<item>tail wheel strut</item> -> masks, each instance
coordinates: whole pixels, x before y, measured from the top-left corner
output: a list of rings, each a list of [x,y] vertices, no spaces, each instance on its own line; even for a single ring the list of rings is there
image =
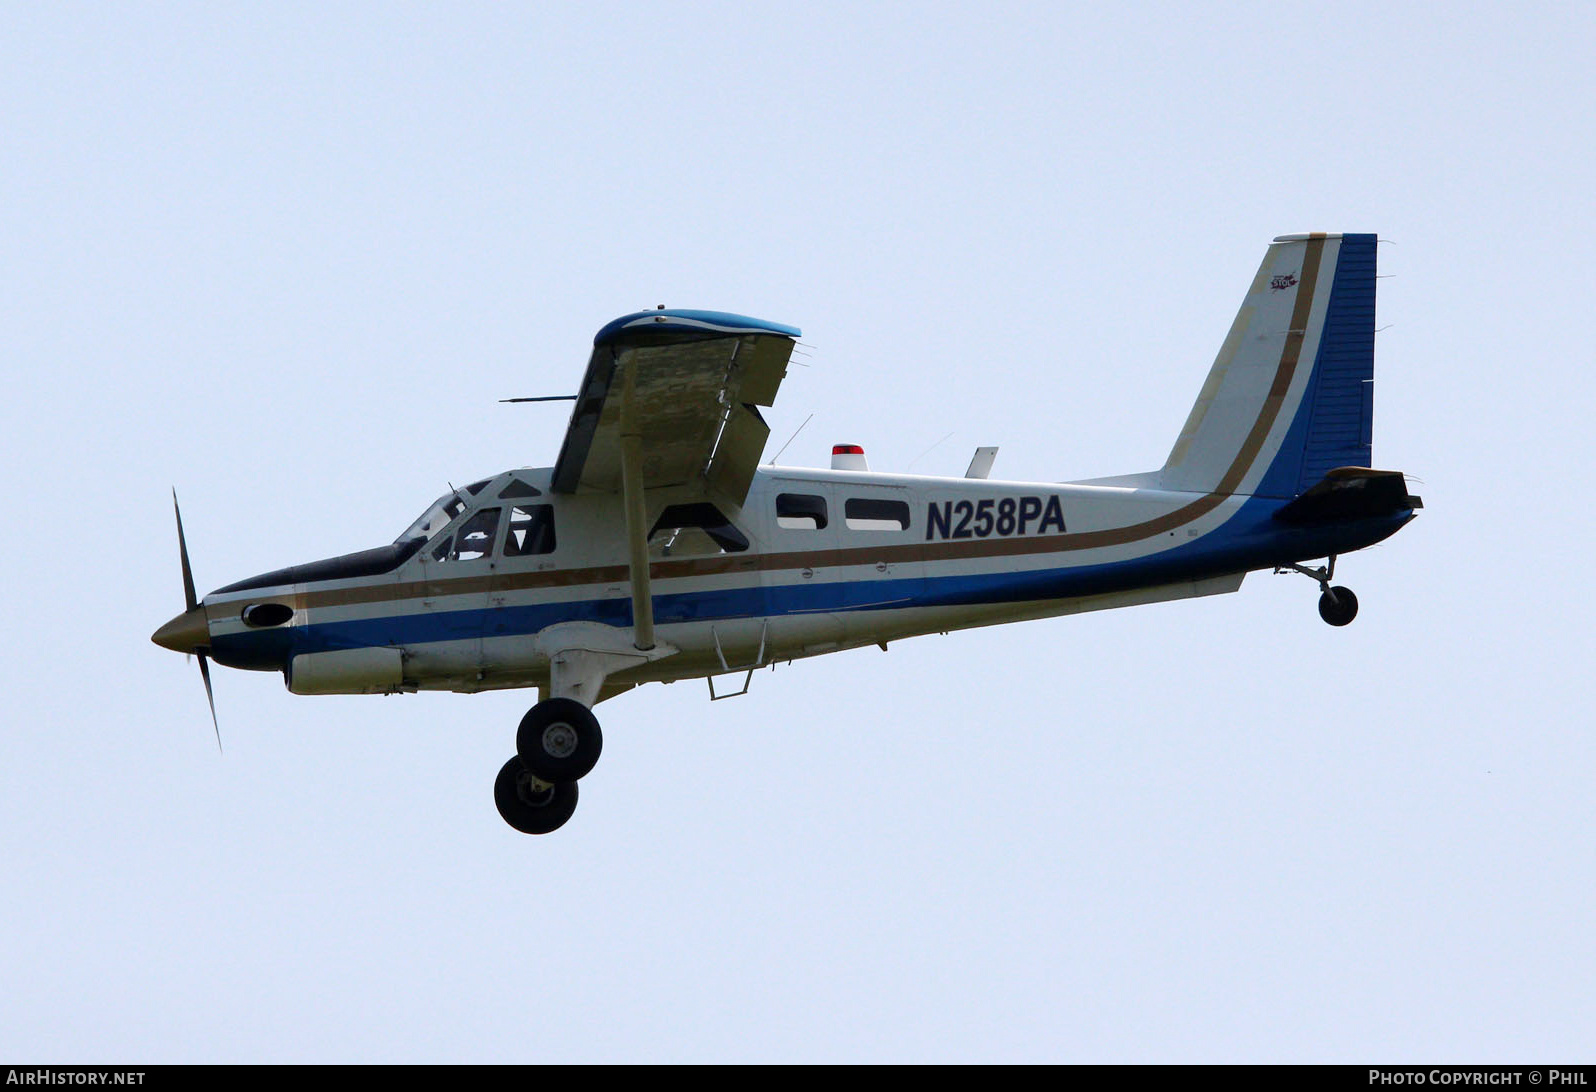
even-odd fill
[[[1275,568],[1275,573],[1294,572],[1310,577],[1319,584],[1321,591],[1318,608],[1322,620],[1331,625],[1339,627],[1347,625],[1357,616],[1358,602],[1356,595],[1349,589],[1343,586],[1332,586],[1330,582],[1334,574],[1336,555],[1330,555],[1324,567],[1312,568],[1296,563]]]

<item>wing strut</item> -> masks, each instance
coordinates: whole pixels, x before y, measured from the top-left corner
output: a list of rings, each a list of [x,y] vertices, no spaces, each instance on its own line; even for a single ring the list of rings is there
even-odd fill
[[[646,537],[646,510],[644,481],[641,468],[642,437],[634,407],[634,396],[636,363],[634,354],[627,354],[624,360],[623,395],[621,410],[621,440],[622,488],[629,553],[629,565],[636,649],[647,651],[655,648],[649,562]]]

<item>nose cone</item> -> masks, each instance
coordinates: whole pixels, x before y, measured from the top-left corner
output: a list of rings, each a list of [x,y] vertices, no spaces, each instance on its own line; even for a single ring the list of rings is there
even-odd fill
[[[193,653],[208,647],[210,639],[205,612],[203,606],[197,606],[169,620],[153,633],[151,640],[158,645],[176,652]]]

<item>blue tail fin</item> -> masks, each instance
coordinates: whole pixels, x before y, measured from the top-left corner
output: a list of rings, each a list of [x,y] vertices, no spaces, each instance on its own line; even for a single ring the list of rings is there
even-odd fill
[[[1282,236],[1269,248],[1186,424],[1159,476],[1164,488],[1291,498],[1306,492],[1332,469],[1370,464],[1377,238],[1368,234]]]

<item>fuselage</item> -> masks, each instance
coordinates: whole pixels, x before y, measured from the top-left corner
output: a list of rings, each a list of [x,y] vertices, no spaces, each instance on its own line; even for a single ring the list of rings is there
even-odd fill
[[[1413,517],[1412,509],[1301,525],[1278,519],[1286,499],[1163,490],[1154,476],[1064,484],[767,467],[761,467],[741,507],[705,501],[703,491],[651,490],[649,550],[654,615],[659,637],[679,652],[614,676],[610,686],[704,676],[928,633],[1237,590],[1246,572],[1357,550],[1386,538]],[[391,546],[267,574],[214,591],[200,603],[210,654],[224,666],[284,672],[289,688],[300,693],[367,693],[434,689],[464,691],[547,685],[550,664],[536,637],[551,626],[580,621],[625,630],[633,621],[619,496],[554,493],[548,469],[519,469],[499,474],[450,497]]]

